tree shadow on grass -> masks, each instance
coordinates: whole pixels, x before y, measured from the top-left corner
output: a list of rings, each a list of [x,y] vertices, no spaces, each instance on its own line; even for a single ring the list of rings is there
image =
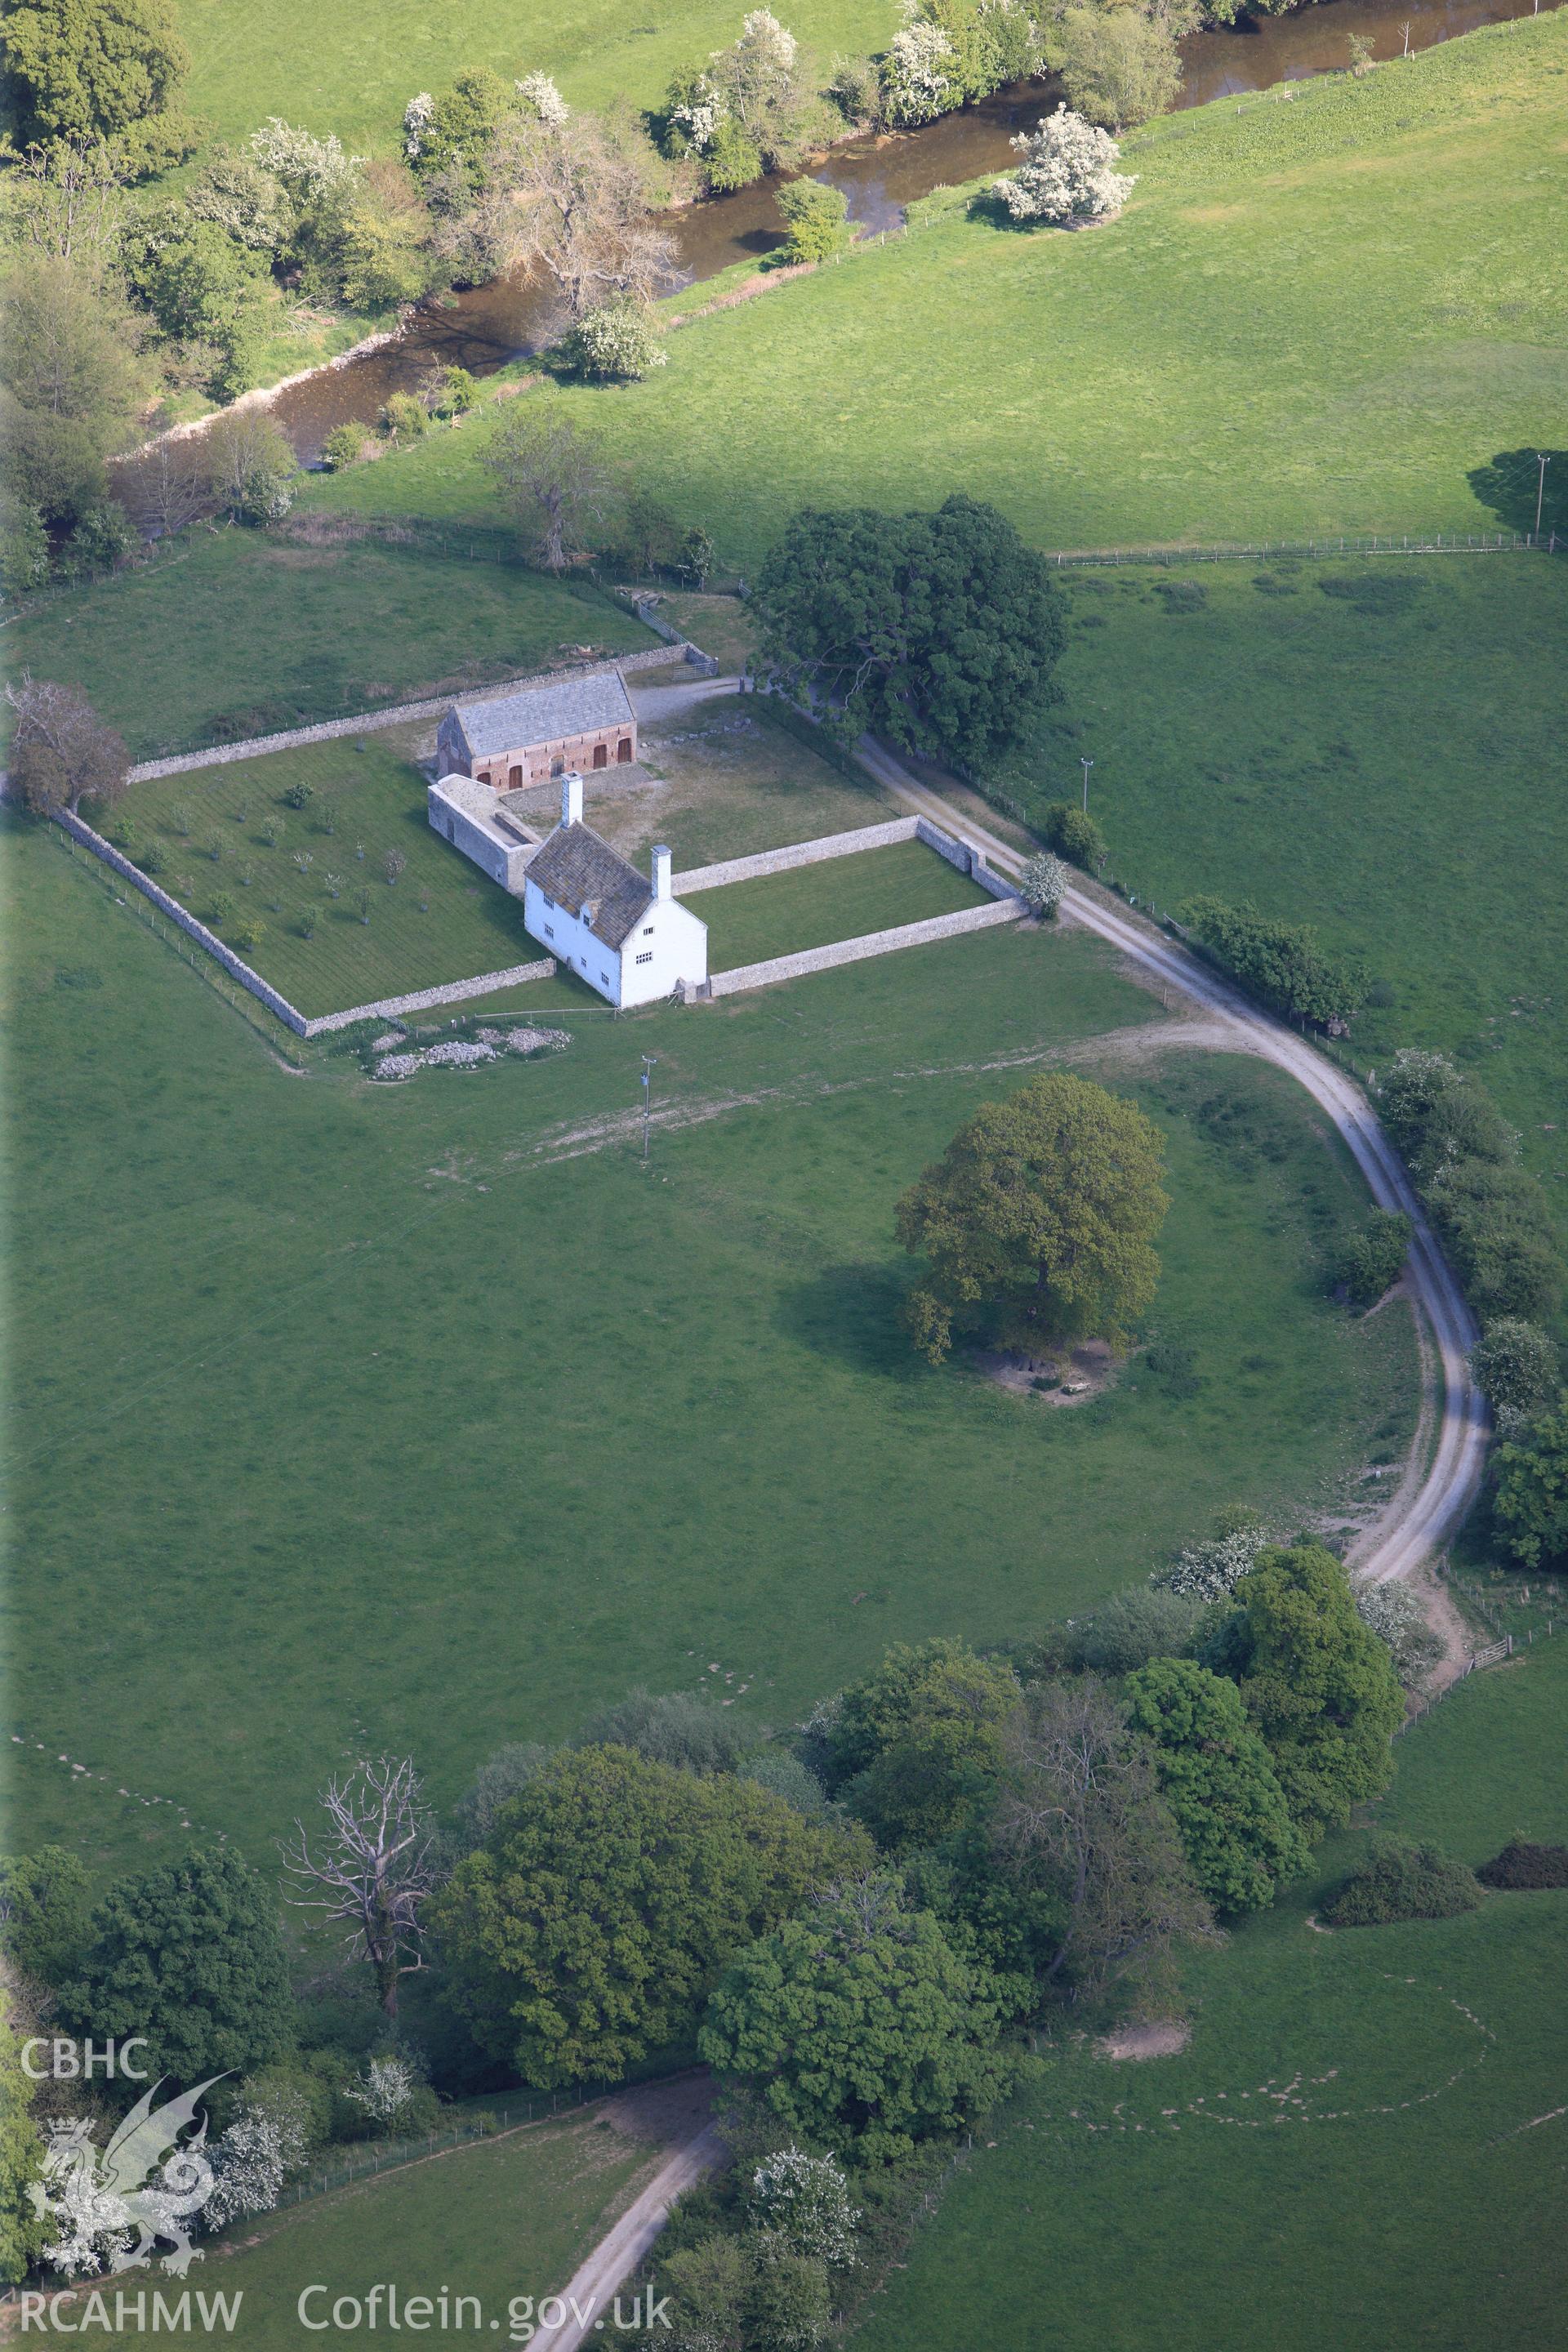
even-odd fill
[[[901,1323],[901,1309],[910,1281],[901,1269],[882,1262],[831,1265],[781,1293],[774,1312],[775,1326],[795,1340],[856,1370],[910,1383],[929,1369],[916,1354]]]
[[[1527,534],[1535,531],[1538,497],[1541,501],[1541,530],[1568,535],[1568,450],[1533,447],[1496,454],[1488,464],[1473,468],[1466,478],[1478,500],[1491,510],[1505,529]],[[1543,496],[1542,490],[1540,458],[1547,457]]]

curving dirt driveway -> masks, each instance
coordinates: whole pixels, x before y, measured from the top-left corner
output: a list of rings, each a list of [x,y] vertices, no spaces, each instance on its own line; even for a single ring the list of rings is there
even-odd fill
[[[1361,1088],[1337,1066],[1157,929],[1128,912],[1110,908],[1080,888],[1068,890],[1061,911],[1070,919],[1107,940],[1163,984],[1202,1006],[1232,1049],[1269,1060],[1298,1081],[1331,1118],[1359,1165],[1378,1206],[1404,1211],[1415,1227],[1406,1284],[1436,1354],[1442,1386],[1436,1449],[1423,1476],[1403,1479],[1386,1508],[1352,1546],[1348,1562],[1370,1582],[1411,1577],[1446,1542],[1466,1515],[1480,1486],[1489,1423],[1485,1402],[1471,1379],[1467,1358],[1479,1335],[1457,1280],[1445,1260],[1402,1163]],[[894,797],[982,849],[999,872],[1016,878],[1026,860],[1024,855],[909,772],[885,749],[865,737],[858,751],[862,766]]]

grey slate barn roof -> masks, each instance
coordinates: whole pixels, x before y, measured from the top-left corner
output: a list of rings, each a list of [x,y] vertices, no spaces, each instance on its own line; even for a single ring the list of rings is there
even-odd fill
[[[652,901],[650,880],[582,822],[556,829],[530,863],[526,878],[569,912],[585,921],[597,938],[611,949],[619,950]]]
[[[529,688],[498,699],[458,704],[453,709],[470,754],[479,758],[632,723],[634,715],[620,674],[611,670]]]

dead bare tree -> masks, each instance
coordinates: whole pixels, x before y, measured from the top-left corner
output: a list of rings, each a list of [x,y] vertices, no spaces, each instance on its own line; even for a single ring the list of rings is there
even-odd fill
[[[350,1775],[333,1778],[320,1798],[328,1820],[321,1844],[315,1849],[302,1822],[296,1821],[296,1840],[283,1849],[286,1872],[306,1891],[287,1895],[292,1904],[322,1911],[347,1929],[352,1956],[369,1960],[385,2012],[396,2016],[400,1978],[424,1966],[421,1910],[437,1883],[434,1832],[423,1810],[421,1782],[410,1758],[395,1761],[384,1756],[373,1761],[361,1760]]]
[[[1030,1690],[1004,1731],[1006,1766],[994,1833],[999,1860],[1023,1882],[1054,1890],[1065,1903],[1067,1925],[1045,1973],[1053,1979],[1066,1972],[1078,1993],[1097,1993],[1131,1976],[1148,1995],[1165,1988],[1173,1946],[1213,1934],[1212,1914],[1193,1883],[1172,1816],[1160,1790],[1148,1743],[1129,1728],[1121,1705],[1099,1678],[1090,1675]]]
[[[564,124],[547,124],[521,115],[509,119],[486,152],[480,194],[476,204],[437,236],[437,245],[469,275],[488,277],[521,269],[537,269],[552,281],[574,322],[616,295],[646,301],[675,281],[675,240],[658,227],[648,202],[644,167],[631,148],[593,114],[574,112]]]
[[[75,812],[82,799],[90,798],[108,807],[125,791],[130,761],[123,738],[100,720],[89,698],[77,688],[53,681],[36,680],[26,671],[19,681],[6,684],[5,696],[16,714],[10,772],[26,806],[36,814],[53,815],[63,808]]]

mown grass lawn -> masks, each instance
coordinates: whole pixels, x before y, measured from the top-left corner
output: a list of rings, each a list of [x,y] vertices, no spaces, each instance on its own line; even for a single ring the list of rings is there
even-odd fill
[[[1266,2342],[1273,2352],[1468,2352],[1479,2341],[1533,2346],[1555,2340],[1568,2274],[1568,2247],[1560,2226],[1568,2035],[1559,1990],[1568,1943],[1568,1894],[1490,1895],[1479,1912],[1453,1920],[1317,1935],[1307,1915],[1364,1843],[1353,1835],[1321,1852],[1315,1877],[1185,1972],[1194,2039],[1181,2057],[1116,2066],[1066,2039],[1036,2089],[992,2119],[969,2166],[852,2339],[861,2352],[939,2352],[974,2339],[1048,2345],[1066,2352],[1236,2352]],[[1473,1865],[1514,1833],[1568,1838],[1561,1725],[1568,1691],[1568,1642],[1556,1640],[1510,1667],[1474,1677],[1399,1742],[1397,1777],[1376,1822],[1397,1833],[1432,1837]]]
[[[163,863],[157,882],[222,936],[308,1017],[537,960],[545,952],[523,929],[522,906],[437,835],[427,822],[425,783],[400,729],[320,743],[134,784],[110,821],[113,834],[138,858],[153,845]],[[249,919],[265,927],[259,945],[241,946],[234,935]],[[311,794],[303,810],[289,807],[286,794],[304,784]],[[384,865],[388,855],[404,858],[405,869],[391,883]]]
[[[1060,677],[1066,699],[1035,738],[987,781],[1034,819],[1052,799],[1079,796],[1081,756],[1093,757],[1092,803],[1112,849],[1110,871],[1164,909],[1197,891],[1252,900],[1270,916],[1313,922],[1328,940],[1365,956],[1380,984],[1352,1040],[1363,1066],[1383,1066],[1404,1044],[1448,1049],[1499,1097],[1563,1217],[1568,1217],[1568,1160],[1563,1107],[1568,1078],[1568,824],[1559,780],[1568,708],[1561,651],[1568,621],[1568,561],[1526,556],[1207,564],[1188,569],[1063,573],[1072,630]]]
[[[709,925],[709,969],[718,971],[991,902],[988,894],[922,843],[910,841],[703,891],[683,893],[683,901]]]
[[[1237,1061],[1116,1059],[1116,1039],[1163,1017],[1089,938],[1005,928],[688,1013],[573,1018],[567,1053],[374,1087],[347,1052],[313,1048],[298,1076],[47,834],[11,826],[13,1167],[13,1642],[29,1659],[26,1717],[17,1720],[16,1835],[67,1838],[101,1869],[226,1831],[258,1860],[349,1748],[413,1749],[444,1803],[502,1739],[556,1737],[626,1687],[718,1680],[750,1722],[784,1724],[896,1640],[943,1630],[994,1639],[1120,1585],[1241,1496],[1294,1517],[1356,1489],[1365,1460],[1410,1428],[1413,1348],[1402,1314],[1350,1323],[1324,1295],[1324,1263],[1363,1201],[1359,1183],[1283,1077]],[[1168,1135],[1173,1201],[1151,1329],[1192,1347],[1196,1389],[1130,1367],[1111,1396],[1072,1412],[1003,1393],[961,1363],[933,1374],[910,1353],[896,1318],[911,1270],[891,1232],[896,1197],[974,1108],[1063,1055],[1089,1070],[1144,1101]],[[640,1162],[641,1055],[657,1055],[653,1155]]]
[[[6,636],[14,667],[81,686],[140,761],[475,687],[544,665],[563,643],[592,643],[611,653],[642,650],[658,641],[631,614],[589,587],[563,584],[515,565],[456,560],[368,542],[329,548],[288,543],[257,531],[190,534],[161,562],[81,587],[13,622]]]
[[[241,2243],[211,2251],[184,2284],[209,2294],[243,2297],[229,2340],[242,2352],[277,2352],[312,2340],[300,2316],[301,2293],[316,2285],[303,2304],[304,2321],[330,2324],[332,2305],[345,2296],[368,2308],[371,2289],[380,2284],[379,2327],[391,2328],[385,2286],[395,2284],[400,2307],[416,2296],[428,2296],[433,2311],[413,2325],[422,2342],[446,2346],[491,2335],[495,2320],[502,2343],[510,2340],[512,2304],[527,2297],[532,2305],[559,2288],[633,2193],[658,2151],[618,2129],[586,2118],[528,2128],[377,2176],[243,2225],[230,2234]],[[123,2285],[161,2287],[168,2303],[178,2295],[174,2283],[139,2272]],[[146,2334],[118,2334],[111,2328],[100,2344],[142,2344]],[[479,2299],[479,2319],[468,2308],[457,2326],[458,2294]],[[438,2324],[443,2292],[454,2325]]]
[[[1091,234],[1022,233],[967,214],[962,194],[916,208],[917,231],[672,334],[668,368],[629,390],[537,392],[607,440],[641,485],[713,532],[724,562],[749,570],[797,507],[931,505],[952,489],[995,501],[1036,544],[1057,549],[1171,540],[1496,528],[1499,517],[1468,480],[1500,453],[1560,447],[1568,438],[1562,357],[1568,332],[1554,266],[1568,165],[1568,26],[1560,11],[1458,39],[1367,75],[1297,84],[1295,97],[1215,104],[1158,121],[1126,144],[1138,188],[1121,217]],[[371,511],[476,516],[489,503],[478,433],[445,436],[313,491],[326,504]]]
[[[310,11],[299,0],[257,0],[237,16],[216,0],[178,0],[177,17],[195,55],[189,100],[226,135],[238,136],[279,112],[320,135],[334,131],[353,148],[384,154],[400,143],[404,108],[416,90],[437,90],[459,72],[484,65],[510,79],[539,69],[552,74],[571,102],[598,106],[623,93],[641,108],[659,101],[676,68],[698,61],[737,37],[744,8],[727,0],[647,0],[629,10],[621,0],[500,0],[481,16],[430,11],[416,0],[375,0],[354,18]],[[891,0],[797,0],[787,15],[791,28],[827,63],[835,50],[883,47],[900,22]]]

